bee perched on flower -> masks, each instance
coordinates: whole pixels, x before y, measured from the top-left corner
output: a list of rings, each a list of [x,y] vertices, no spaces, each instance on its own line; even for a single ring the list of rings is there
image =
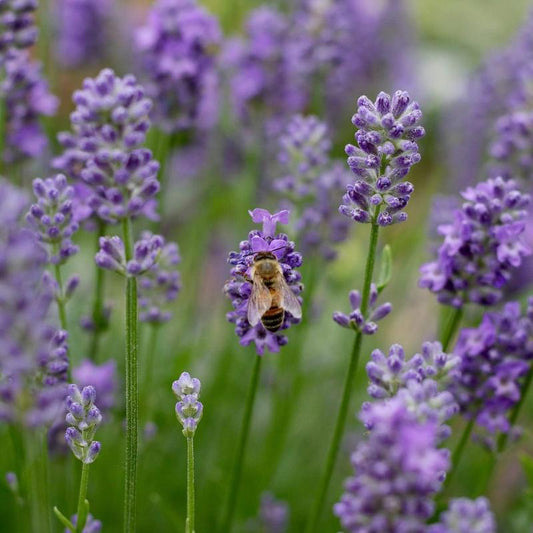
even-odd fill
[[[236,325],[235,332],[240,338],[240,344],[247,346],[254,341],[258,355],[264,354],[265,348],[272,352],[279,352],[279,347],[287,343],[287,338],[279,333],[301,320],[301,300],[298,296],[303,289],[300,273],[296,269],[302,265],[302,255],[294,250],[295,244],[283,233],[276,234],[276,223],[288,224],[290,211],[284,210],[271,215],[267,210],[257,208],[250,212],[253,222],[263,224],[262,231],[254,230],[250,232],[247,240],[240,243],[240,251],[229,253],[228,262],[233,266],[231,270],[231,279],[225,283],[224,291],[232,301],[234,310],[227,314],[228,320]]]

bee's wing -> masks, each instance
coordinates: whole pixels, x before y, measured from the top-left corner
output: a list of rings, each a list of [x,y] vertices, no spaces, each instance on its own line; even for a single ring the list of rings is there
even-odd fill
[[[286,281],[283,275],[281,274],[278,280],[278,286],[281,297],[280,305],[284,310],[289,312],[293,317],[299,319],[302,315],[301,305],[296,296],[292,291]]]
[[[252,290],[248,303],[247,312],[247,319],[251,326],[257,325],[267,310],[271,307],[272,301],[272,296],[269,289],[264,283],[260,275],[254,273],[252,281],[253,281]]]

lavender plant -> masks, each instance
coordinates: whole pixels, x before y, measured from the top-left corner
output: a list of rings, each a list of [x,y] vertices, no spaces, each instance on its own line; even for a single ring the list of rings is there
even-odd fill
[[[370,223],[371,229],[360,307],[361,324],[368,323],[372,280],[378,241],[379,228],[406,220],[407,216],[403,210],[406,206],[414,187],[404,179],[413,165],[421,160],[416,141],[426,133],[419,123],[423,115],[417,103],[411,100],[407,92],[398,91],[391,97],[381,91],[374,104],[365,96],[358,98],[358,109],[351,122],[358,128],[355,137],[359,146],[347,145],[348,163],[356,177],[355,184],[347,186],[344,202],[339,208],[340,213],[359,223]],[[323,475],[318,487],[312,513],[308,523],[307,532],[312,533],[317,529],[344,431],[355,375],[362,345],[363,327],[356,329],[354,342],[348,370],[346,374],[342,397]]]
[[[191,378],[188,372],[183,372],[178,380],[174,381],[172,385],[172,390],[178,399],[175,409],[177,418],[183,427],[183,434],[187,440],[187,517],[185,527],[185,533],[194,533],[195,499],[194,474],[194,436],[203,412],[203,405],[198,400],[200,394],[201,382],[196,378]]]
[[[100,531],[101,523],[89,515],[89,503],[86,498],[88,485],[89,471],[89,465],[95,461],[100,452],[101,446],[99,442],[94,440],[94,436],[102,420],[100,412],[94,403],[96,399],[96,392],[93,386],[85,386],[81,392],[75,383],[68,386],[66,402],[67,412],[66,421],[69,425],[65,434],[65,440],[76,458],[82,462],[82,469],[78,501],[77,514],[70,520],[64,516],[58,508],[54,506],[54,512],[61,523],[72,533],[86,533],[87,531],[96,532]]]
[[[30,47],[34,44],[37,39],[38,32],[34,18],[34,13],[38,4],[37,0],[4,0],[0,5],[0,64],[4,63],[5,59],[9,57],[13,51]]]

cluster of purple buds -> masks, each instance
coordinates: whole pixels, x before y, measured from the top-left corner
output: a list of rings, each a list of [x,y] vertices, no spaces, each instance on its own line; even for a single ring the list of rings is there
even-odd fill
[[[329,243],[339,243],[346,239],[350,222],[337,216],[338,198],[346,188],[350,178],[349,172],[337,162],[331,161],[330,156],[331,145],[326,124],[314,116],[295,115],[290,119],[280,140],[280,151],[278,155],[280,166],[285,175],[274,181],[273,186],[287,201],[287,207],[297,214],[295,226],[304,251],[319,251],[325,259],[335,259],[336,253]]]
[[[36,42],[38,33],[34,18],[34,13],[38,4],[38,0],[0,0],[0,65],[4,62],[5,58],[9,58],[11,52],[15,49],[27,48],[31,46]]]
[[[76,384],[70,384],[68,387],[68,395],[66,399],[66,404],[67,410],[66,421],[69,425],[65,434],[65,439],[76,458],[86,464],[92,463],[97,457],[100,451],[101,446],[99,442],[93,440],[96,431],[102,420],[102,417],[99,410],[94,403],[96,399],[96,390],[91,386],[84,387],[81,392]]]
[[[463,329],[460,334],[454,352],[460,359],[458,371],[450,387],[462,410],[469,417],[474,417],[478,425],[484,428],[493,435],[497,432],[509,432],[511,426],[508,417],[513,407],[520,401],[523,383],[533,361],[533,298],[529,298],[526,312],[522,313],[518,302],[508,302],[500,312],[486,313],[479,327]],[[486,442],[490,447],[493,443],[492,439],[487,438]]]
[[[358,109],[351,122],[359,129],[355,135],[357,146],[347,145],[348,164],[356,177],[355,183],[348,186],[339,210],[343,214],[359,223],[373,223],[383,226],[406,220],[407,214],[402,210],[406,207],[414,188],[412,184],[403,180],[414,164],[418,163],[421,159],[416,141],[425,135],[425,130],[419,123],[422,117],[422,113],[417,102],[411,100],[409,94],[404,91],[396,91],[392,98],[388,94],[380,92],[374,104],[365,96],[358,98]]]
[[[66,377],[68,366],[67,333],[49,326],[46,320],[53,294],[41,283],[47,255],[39,244],[34,232],[20,225],[21,216],[27,210],[28,200],[25,194],[5,182],[0,181],[0,419],[33,427],[46,425],[52,422],[61,411],[65,396]]]
[[[221,42],[221,31],[216,18],[210,14],[194,0],[158,0],[150,12],[147,25],[139,29],[136,34],[136,45],[140,55],[141,62],[149,79],[148,90],[155,103],[154,112],[154,119],[161,128],[169,133],[185,129],[196,128],[205,129],[211,127],[217,119],[218,79],[215,62],[215,52]]]
[[[135,242],[133,249],[133,258],[126,262],[125,247],[123,241],[117,236],[100,238],[100,249],[95,256],[95,262],[99,267],[116,272],[122,275],[134,277],[142,275],[155,265],[160,255],[164,245],[164,240],[161,236],[146,233],[139,241]]]
[[[383,399],[395,396],[400,388],[406,387],[409,381],[415,381],[420,383],[427,379],[437,381],[443,388],[452,378],[460,362],[458,355],[443,353],[442,346],[439,342],[425,342],[422,346],[422,351],[406,360],[403,347],[397,343],[391,346],[387,355],[378,349],[374,350],[371,355],[371,361],[367,363],[366,369],[370,382],[368,393],[372,398]]]
[[[78,252],[79,247],[72,243],[71,237],[79,228],[78,222],[74,219],[72,198],[74,194],[74,189],[68,185],[65,175],[59,175],[42,180],[38,178],[33,181],[33,190],[38,202],[31,206],[26,219],[35,230],[39,240],[47,245],[51,264],[62,264],[70,257]]]
[[[433,497],[440,489],[449,465],[448,450],[438,448],[438,425],[432,422],[420,422],[417,416],[405,404],[400,396],[368,405],[362,416],[363,421],[371,427],[368,438],[360,443],[352,454],[351,461],[356,473],[345,482],[345,492],[340,500],[334,507],[334,512],[340,519],[345,531],[375,533],[387,531],[404,531],[421,532],[426,530],[426,522],[432,516],[434,509]]]
[[[108,27],[112,3],[108,0],[59,0],[54,7],[54,18],[57,35],[55,43],[55,54],[59,63],[67,67],[78,67],[98,61],[105,57],[108,41]]]
[[[386,317],[392,310],[392,304],[388,302],[383,304],[377,305],[378,291],[376,285],[372,282],[370,292],[368,310],[368,316],[364,318],[361,308],[362,298],[359,290],[352,290],[349,294],[349,299],[352,310],[349,315],[337,311],[333,313],[333,320],[342,327],[349,328],[366,335],[372,335],[377,332],[378,327],[377,322]]]
[[[179,249],[177,244],[173,242],[165,242],[163,238],[157,260],[139,279],[138,294],[140,311],[139,316],[140,321],[155,324],[161,324],[170,320],[172,314],[167,307],[176,299],[181,287],[181,278],[176,266],[180,263]],[[142,239],[147,240],[153,237],[149,232],[142,233]]]
[[[266,209],[257,208],[250,212],[253,222],[263,224],[262,230],[251,230],[246,241],[241,241],[238,252],[230,252],[228,259],[231,269],[231,279],[224,285],[224,292],[231,299],[233,310],[227,314],[228,321],[235,324],[235,331],[240,340],[240,345],[247,346],[254,342],[258,354],[263,355],[266,348],[271,352],[278,352],[281,346],[287,344],[287,338],[281,333],[268,331],[261,322],[252,327],[247,319],[249,301],[252,290],[252,283],[250,279],[251,270],[255,255],[259,252],[272,252],[282,268],[285,281],[294,294],[298,296],[302,292],[301,275],[296,269],[302,265],[302,256],[296,251],[294,242],[288,240],[288,236],[282,233],[276,234],[276,227],[278,223],[287,224],[289,220],[289,211],[285,210],[271,215]],[[280,330],[285,330],[293,324],[299,323],[301,319],[293,317],[290,313],[286,312]]]
[[[469,302],[487,306],[496,304],[502,298],[502,289],[508,283],[513,268],[520,266],[523,257],[529,255],[532,251],[519,239],[525,228],[526,209],[531,201],[529,195],[523,194],[517,189],[514,180],[506,181],[500,177],[482,182],[465,190],[462,195],[465,200],[461,209],[454,210],[452,222],[439,226],[439,232],[445,238],[437,253],[436,260],[421,266],[419,285],[437,294],[439,302],[458,308]]]
[[[269,491],[261,495],[259,514],[258,520],[260,529],[260,531],[271,533],[284,533],[287,531],[289,520],[289,508],[287,502],[276,499]]]
[[[77,109],[71,114],[73,133],[63,132],[57,137],[65,149],[63,154],[54,160],[53,165],[72,178],[80,180],[89,187],[82,190],[89,197],[82,199],[101,220],[112,223],[131,217],[143,215],[153,219],[157,217],[155,210],[156,203],[155,196],[159,189],[157,177],[159,164],[153,160],[151,152],[142,147],[150,124],[148,116],[152,106],[151,100],[146,97],[143,89],[131,74],[119,79],[111,69],[103,69],[95,79],[87,78],[83,84],[83,89],[75,92],[73,99]]]
[[[387,356],[379,350],[374,350],[371,355],[372,359],[365,368],[370,381],[368,392],[373,399],[384,400],[394,397],[400,398],[407,409],[416,415],[421,423],[431,422],[436,425],[437,439],[439,443],[450,436],[451,430],[445,423],[460,410],[454,397],[447,389],[449,383],[455,375],[459,362],[458,357],[444,353],[441,344],[437,342],[425,342],[422,347],[422,353],[416,354],[406,361],[404,351],[401,345],[392,345]],[[365,404],[363,409],[368,409],[369,404]]]
[[[426,533],[496,533],[497,529],[495,519],[490,507],[489,501],[485,497],[480,497],[475,500],[471,500],[466,498],[459,498],[450,500],[448,511],[442,512],[439,523],[430,525]]]
[[[32,60],[28,51],[17,51],[12,54],[5,64],[5,76],[0,86],[0,91],[5,100],[5,145],[2,157],[8,162],[18,161],[27,158],[36,158],[43,154],[48,145],[47,137],[41,125],[42,116],[54,116],[58,106],[58,99],[50,93],[47,81],[43,78],[41,62]]]
[[[194,436],[198,424],[201,419],[203,412],[203,405],[198,400],[200,394],[201,382],[196,378],[192,378],[188,372],[183,372],[178,380],[174,381],[172,385],[172,390],[178,399],[175,408],[176,415],[183,427],[183,433],[185,437],[190,438]]]
[[[533,112],[526,109],[521,109],[516,111],[512,111],[500,117],[495,123],[496,136],[489,148],[490,155],[495,159],[491,166],[491,173],[497,176],[499,175],[507,179],[520,179],[525,183],[532,182],[531,176],[533,169],[533,156],[531,149],[533,142]]]

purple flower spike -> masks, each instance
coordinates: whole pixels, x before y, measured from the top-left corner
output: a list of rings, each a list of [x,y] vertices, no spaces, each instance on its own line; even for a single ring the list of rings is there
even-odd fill
[[[161,324],[170,320],[172,314],[168,309],[169,305],[176,299],[181,288],[181,279],[176,267],[180,262],[178,245],[172,242],[166,243],[163,238],[160,252],[156,262],[140,277],[138,287],[138,295],[140,311],[139,317],[140,321],[155,324]],[[141,235],[143,240],[149,240],[152,236],[149,232],[145,232]]]
[[[100,443],[93,440],[96,431],[101,422],[102,418],[99,410],[94,404],[96,397],[96,390],[91,386],[84,387],[81,392],[76,384],[72,384],[68,386],[68,395],[66,399],[66,404],[67,410],[66,421],[69,425],[66,431],[65,436],[66,441],[76,458],[86,464],[92,463],[97,457],[100,451]]]
[[[3,0],[0,4],[0,65],[18,49],[22,49],[30,47],[36,42],[38,33],[34,18],[34,13],[38,4],[38,0]]]
[[[345,481],[345,491],[339,503],[335,504],[334,511],[346,531],[355,533],[362,531],[372,532],[397,531],[423,532],[426,528],[426,522],[432,515],[434,510],[433,495],[440,490],[445,473],[449,467],[449,455],[447,450],[437,448],[438,436],[438,425],[432,422],[420,422],[417,417],[407,406],[404,398],[396,397],[388,401],[383,401],[367,406],[362,416],[365,421],[372,420],[371,428],[367,439],[361,442],[350,458],[356,474]]]
[[[74,68],[101,61],[106,58],[106,51],[110,45],[109,38],[109,30],[108,26],[110,21],[112,3],[108,0],[59,0],[54,7],[54,20],[57,32],[57,37],[55,41],[55,54],[59,63],[65,67]]]
[[[470,302],[486,306],[494,305],[501,300],[504,287],[510,279],[512,270],[521,264],[523,258],[532,252],[520,239],[525,227],[526,209],[531,201],[529,195],[523,194],[517,189],[514,181],[505,181],[501,178],[487,180],[461,193],[465,201],[461,209],[454,210],[452,221],[439,227],[439,233],[445,238],[437,253],[437,259],[422,266],[419,286],[428,289],[436,294],[439,302],[456,307],[461,307],[466,303]]]
[[[85,79],[82,90],[76,91],[73,97],[77,109],[71,114],[72,133],[63,132],[57,137],[65,149],[63,155],[53,160],[53,165],[71,178],[83,182],[84,187],[77,188],[77,202],[86,212],[85,217],[93,213],[105,222],[114,223],[129,217],[144,216],[152,219],[157,218],[155,211],[155,196],[159,189],[157,177],[159,163],[153,160],[151,152],[142,147],[150,124],[148,116],[152,106],[151,100],[146,97],[143,89],[131,74],[119,79],[111,69],[104,69],[94,78]]]
[[[248,240],[240,242],[240,252],[230,252],[228,262],[232,265],[231,272],[231,279],[224,285],[224,293],[231,299],[233,310],[227,314],[228,321],[235,324],[235,331],[240,340],[240,345],[247,346],[254,342],[258,354],[263,355],[266,348],[271,352],[278,352],[280,347],[287,343],[287,338],[276,331],[270,331],[265,328],[260,320],[252,326],[248,319],[248,310],[250,298],[253,287],[250,277],[254,259],[258,252],[272,252],[279,263],[283,273],[284,280],[293,293],[297,298],[303,289],[300,273],[296,269],[302,265],[302,257],[295,249],[294,243],[289,240],[287,235],[282,233],[278,234],[274,238],[271,234],[267,235],[260,230],[253,230],[249,233]],[[276,232],[271,223],[276,223],[278,218],[286,218],[283,212],[272,215],[267,211],[262,209],[255,209],[249,213],[258,224],[266,219],[265,226],[270,233]],[[293,324],[299,323],[300,319],[285,311],[279,331],[289,328]],[[294,309],[296,313],[300,312],[299,305],[295,304]]]
[[[338,311],[334,312],[333,319],[336,323],[343,327],[349,328],[367,335],[372,335],[377,331],[378,327],[376,323],[388,315],[392,310],[392,306],[389,302],[376,306],[377,302],[378,292],[375,284],[371,284],[368,317],[363,317],[360,307],[361,303],[361,299],[360,292],[355,290],[350,292],[349,298],[352,309],[351,313],[347,315]]]
[[[326,261],[336,258],[336,252],[330,244],[345,241],[350,222],[339,217],[337,212],[338,198],[345,189],[350,180],[350,173],[340,164],[330,159],[331,143],[326,125],[314,116],[294,115],[287,124],[284,133],[280,138],[280,150],[278,157],[280,169],[285,174],[274,181],[273,186],[283,197],[283,205],[287,205],[296,216],[295,228],[305,252],[318,252]]]
[[[32,205],[26,219],[35,230],[40,240],[47,245],[51,264],[62,264],[71,256],[77,253],[79,248],[71,242],[71,237],[78,229],[78,223],[74,220],[72,199],[74,194],[74,189],[68,185],[65,175],[60,174],[44,180],[38,178],[33,181],[33,189],[38,201],[37,203]]]
[[[175,408],[176,415],[183,427],[183,433],[185,437],[189,438],[194,436],[198,424],[201,419],[203,411],[203,405],[198,400],[200,394],[201,382],[196,378],[192,378],[188,372],[183,372],[178,380],[174,381],[172,385],[172,390],[178,399]]]
[[[485,440],[489,448],[494,445],[494,434],[498,432],[508,433],[510,429],[509,416],[512,409],[520,399],[523,382],[533,360],[533,298],[529,298],[527,312],[522,313],[519,302],[513,302],[506,304],[501,312],[486,313],[479,328],[462,329],[454,352],[460,359],[458,371],[450,388],[466,416],[475,418],[478,425],[485,429],[489,434]]]
[[[260,530],[270,533],[284,533],[287,531],[289,520],[289,507],[287,503],[277,499],[270,493],[267,492],[261,495],[259,514],[258,520],[260,526]]]
[[[14,162],[28,159],[37,158],[43,154],[48,146],[48,139],[41,125],[42,117],[55,115],[58,105],[58,99],[50,93],[47,81],[43,77],[41,63],[33,61],[27,51],[18,51],[11,54],[5,65],[5,78],[0,85],[0,90],[5,100],[5,142],[4,153],[0,155],[8,162]]]
[[[148,92],[155,102],[154,119],[157,124],[168,133],[191,128],[207,129],[213,126],[218,116],[218,75],[215,66],[215,53],[221,41],[221,32],[216,18],[211,15],[194,0],[158,0],[150,12],[147,24],[137,30],[135,43],[146,74],[149,79]]]
[[[357,146],[347,145],[348,164],[356,177],[355,183],[348,186],[339,210],[342,214],[362,223],[374,222],[381,226],[385,226],[406,220],[407,214],[402,210],[406,207],[414,188],[412,184],[403,180],[414,164],[418,163],[421,159],[416,141],[425,135],[425,130],[419,123],[422,117],[422,113],[417,102],[411,100],[409,94],[404,91],[396,91],[392,98],[388,94],[381,92],[373,104],[366,96],[361,96],[358,101],[358,109],[351,122],[359,129],[356,133]]]
[[[438,524],[430,525],[426,533],[496,533],[497,529],[495,519],[490,507],[489,501],[485,497],[480,497],[475,500],[471,500],[466,498],[459,498],[450,500],[449,509],[441,514],[441,519]]]

